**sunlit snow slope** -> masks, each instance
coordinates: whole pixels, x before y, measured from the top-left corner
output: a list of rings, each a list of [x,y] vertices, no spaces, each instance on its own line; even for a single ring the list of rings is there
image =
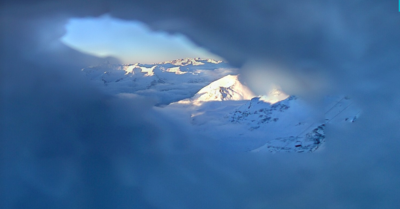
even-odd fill
[[[239,82],[238,75],[228,75],[211,83],[203,88],[199,91],[190,99],[179,102],[182,103],[190,103],[198,106],[205,102],[216,101],[242,100],[248,100],[255,96],[254,94],[250,89]]]

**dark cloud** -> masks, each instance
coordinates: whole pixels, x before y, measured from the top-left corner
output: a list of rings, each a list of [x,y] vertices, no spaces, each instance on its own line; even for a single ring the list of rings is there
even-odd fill
[[[399,208],[398,196],[400,185],[398,155],[400,134],[398,130],[400,100],[398,79],[400,18],[396,1],[256,1],[94,1],[3,1],[0,10],[0,56],[0,94],[1,208],[247,208]],[[239,66],[255,58],[272,65],[284,66],[281,70],[288,74],[321,73],[329,79],[331,91],[349,94],[364,110],[363,115],[350,130],[328,128],[326,133],[331,135],[324,150],[310,155],[288,155],[281,154],[256,156],[220,154],[207,150],[207,139],[197,139],[184,131],[185,126],[151,109],[147,102],[139,99],[125,100],[106,95],[87,85],[76,71],[83,67],[105,61],[75,51],[61,44],[58,39],[63,35],[65,22],[71,17],[98,16],[108,12],[117,18],[142,20],[154,29],[184,33],[196,42]]]

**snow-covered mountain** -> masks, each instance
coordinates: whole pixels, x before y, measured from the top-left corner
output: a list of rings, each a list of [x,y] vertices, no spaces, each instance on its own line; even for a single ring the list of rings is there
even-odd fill
[[[214,140],[219,151],[260,152],[311,152],[316,150],[326,141],[325,128],[333,124],[348,124],[354,122],[359,117],[360,111],[349,98],[342,96],[326,96],[323,100],[323,104],[317,107],[310,104],[298,97],[285,94],[279,87],[275,87],[267,95],[256,95],[245,85],[240,81],[237,69],[230,67],[227,63],[208,59],[193,58],[195,59],[182,59],[153,64],[105,65],[82,69],[88,79],[106,91],[113,94],[135,94],[157,99],[159,104],[172,104],[158,109],[167,113],[179,111],[189,116],[181,119],[192,125],[197,135]]]
[[[339,96],[325,96],[321,111],[314,110],[311,105],[294,96],[290,97],[274,104],[267,103],[256,97],[233,112],[230,117],[231,122],[238,123],[248,126],[250,130],[260,129],[266,132],[272,130],[268,127],[285,127],[285,130],[281,130],[281,136],[275,138],[269,141],[264,145],[258,148],[253,150],[253,152],[267,151],[274,152],[309,152],[317,150],[325,141],[325,127],[333,124],[337,125],[343,123],[352,123],[359,117],[360,111],[347,97]]]
[[[238,75],[228,75],[211,83],[203,88],[199,91],[191,98],[186,100],[180,101],[180,103],[190,103],[198,106],[205,102],[216,101],[240,100],[249,100],[255,96],[253,92],[247,87],[242,84],[238,79]]]
[[[279,120],[281,114],[290,108],[290,104],[292,101],[298,99],[294,96],[291,97],[273,104],[261,100],[261,97],[256,97],[252,98],[249,102],[236,109],[232,114],[229,120],[234,123],[240,123],[247,122],[251,129],[256,129],[260,128],[260,125],[265,123],[276,122]]]
[[[231,67],[225,62],[208,59],[202,59],[198,58],[190,59],[189,58],[153,64],[142,64],[138,63],[125,65],[107,64],[82,69],[82,71],[90,81],[107,92],[113,94],[136,94],[156,99],[159,104],[167,104],[191,97],[202,88],[217,79],[229,74],[237,74],[237,69]]]
[[[171,104],[169,108],[178,108],[189,113],[190,117],[190,122],[199,133],[209,138],[213,138],[218,142],[220,150],[263,152],[311,152],[317,150],[325,140],[325,126],[333,124],[354,122],[359,115],[360,111],[346,96],[326,96],[322,105],[318,108],[295,96],[289,96],[277,88],[273,89],[266,95],[256,96],[244,85],[239,81],[238,76],[227,75],[203,88],[192,98]]]
[[[212,59],[208,59],[194,58],[186,58],[184,59],[180,59],[169,61],[167,61],[159,63],[160,64],[170,64],[182,66],[193,65],[206,65],[210,63],[211,64],[219,64],[224,62],[222,61]]]

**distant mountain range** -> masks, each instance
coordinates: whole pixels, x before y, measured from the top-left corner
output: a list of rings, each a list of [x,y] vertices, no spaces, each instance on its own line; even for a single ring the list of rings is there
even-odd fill
[[[182,59],[154,64],[106,65],[87,68],[82,70],[93,83],[108,92],[114,94],[126,93],[140,95],[156,99],[158,106],[165,105],[158,110],[167,112],[173,109],[186,113],[187,117],[182,119],[192,125],[197,135],[206,137],[215,141],[217,150],[232,152],[236,151],[243,152],[311,152],[317,150],[326,141],[325,128],[331,124],[340,125],[354,122],[359,116],[361,111],[354,105],[350,99],[344,96],[326,96],[321,106],[317,108],[307,103],[299,97],[287,95],[278,88],[272,90],[266,95],[256,95],[246,86],[241,83],[239,77],[237,69],[231,67],[225,62],[208,59],[193,58],[195,59]]]
[[[153,64],[142,64],[138,63],[125,65],[111,64],[106,64],[98,66],[94,66],[82,69],[88,79],[100,88],[107,92],[113,94],[130,93],[144,96],[155,99],[158,105],[166,105],[172,102],[176,102],[191,97],[199,91],[199,90],[213,81],[230,74],[237,74],[238,70],[230,66],[225,62],[209,59],[193,58],[195,59],[181,59]]]

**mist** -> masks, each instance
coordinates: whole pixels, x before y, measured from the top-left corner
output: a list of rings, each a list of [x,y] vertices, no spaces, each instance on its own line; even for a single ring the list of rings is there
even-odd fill
[[[0,11],[0,147],[1,208],[227,208],[399,208],[398,194],[400,186],[399,145],[399,88],[400,18],[396,1],[296,1],[292,0],[280,1],[184,1],[46,1],[3,1]],[[59,39],[66,33],[65,26],[70,18],[97,17],[106,13],[123,20],[138,20],[148,25],[152,30],[184,34],[198,45],[223,58],[246,74],[254,63],[261,63],[254,73],[268,76],[268,72],[283,80],[282,90],[290,92],[298,92],[308,98],[317,99],[322,93],[340,93],[350,96],[363,110],[363,116],[349,129],[327,128],[328,139],[323,150],[309,154],[225,154],[210,148],[208,139],[192,133],[184,123],[153,108],[154,103],[143,98],[122,98],[107,94],[88,84],[79,72],[81,68],[111,60],[119,62],[115,57],[105,59],[81,53],[63,44]],[[254,86],[262,90],[264,86]]]

